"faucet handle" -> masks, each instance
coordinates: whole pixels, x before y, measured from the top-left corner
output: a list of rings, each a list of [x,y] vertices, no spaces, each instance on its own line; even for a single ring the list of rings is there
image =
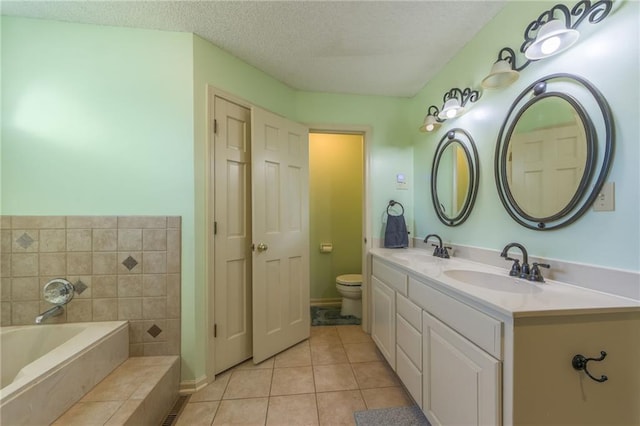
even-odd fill
[[[514,262],[511,269],[509,273],[510,276],[520,276],[521,271],[521,267],[518,259],[507,257],[505,257],[505,260],[512,261]]]
[[[442,257],[446,259],[450,258],[450,256],[448,250],[448,249],[452,249],[452,247],[446,246],[444,246],[441,250]]]
[[[437,257],[441,257],[442,255],[442,248],[437,244],[432,244],[434,243],[430,244],[434,247],[435,247],[433,254],[433,256]]]
[[[545,282],[543,277],[540,271],[539,267],[543,267],[549,269],[551,265],[547,264],[534,262],[532,265],[531,272],[528,278],[530,281],[541,282]]]

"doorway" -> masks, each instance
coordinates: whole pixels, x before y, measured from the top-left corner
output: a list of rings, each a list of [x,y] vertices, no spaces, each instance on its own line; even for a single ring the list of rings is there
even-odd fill
[[[351,129],[329,130],[316,127],[310,131],[309,139],[310,151],[310,234],[311,305],[338,305],[341,300],[335,285],[336,277],[343,274],[361,273],[363,277],[362,293],[363,315],[362,322],[364,330],[368,331],[368,287],[367,283],[368,269],[368,234],[367,183],[366,175],[367,165],[366,141],[368,129]]]

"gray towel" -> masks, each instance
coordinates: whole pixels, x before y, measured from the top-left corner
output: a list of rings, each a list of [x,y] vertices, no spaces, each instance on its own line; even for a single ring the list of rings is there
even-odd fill
[[[385,232],[384,247],[389,248],[404,248],[408,247],[408,232],[403,214],[395,216],[389,215],[388,214]]]

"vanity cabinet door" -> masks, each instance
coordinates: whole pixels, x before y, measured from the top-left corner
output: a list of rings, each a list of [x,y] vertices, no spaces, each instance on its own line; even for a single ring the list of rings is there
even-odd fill
[[[395,291],[373,276],[372,279],[372,300],[373,304],[372,321],[372,338],[394,371],[396,370],[396,326],[395,319],[396,315],[395,302]]]
[[[501,425],[501,363],[478,347],[441,322],[425,312],[423,316],[423,409],[432,425]]]

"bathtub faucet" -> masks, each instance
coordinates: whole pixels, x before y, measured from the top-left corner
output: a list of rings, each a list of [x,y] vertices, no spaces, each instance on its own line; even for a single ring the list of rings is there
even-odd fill
[[[63,306],[61,305],[57,305],[53,307],[52,307],[36,317],[35,322],[36,324],[40,324],[46,319],[51,317],[61,315],[64,310]]]

